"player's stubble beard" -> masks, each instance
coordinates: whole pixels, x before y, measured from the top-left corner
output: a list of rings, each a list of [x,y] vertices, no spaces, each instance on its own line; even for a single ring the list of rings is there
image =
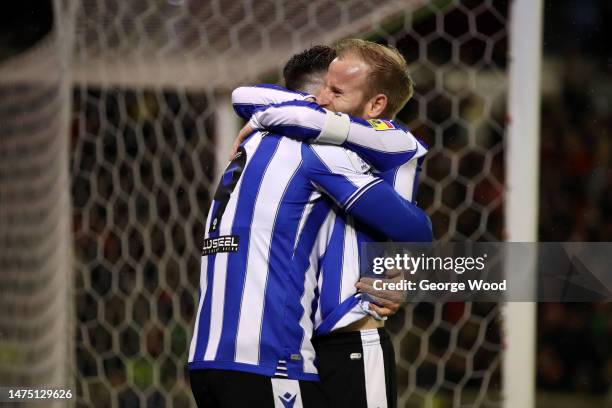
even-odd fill
[[[368,101],[368,98],[364,95],[362,99],[358,105],[354,108],[349,111],[343,113],[356,117],[367,119],[366,115],[365,114],[365,108]]]

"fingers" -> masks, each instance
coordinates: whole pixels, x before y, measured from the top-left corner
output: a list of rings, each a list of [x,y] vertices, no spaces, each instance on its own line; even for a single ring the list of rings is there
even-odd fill
[[[406,298],[407,293],[402,290],[386,290],[376,289],[374,285],[375,279],[367,278],[362,278],[355,286],[359,292],[368,294],[368,295],[377,299],[382,299],[387,300],[393,302],[399,303],[403,302]]]
[[[400,302],[391,301],[386,299],[380,298],[373,298],[371,304],[370,302],[371,306],[373,304],[378,307],[387,309],[394,313],[400,308],[401,304]]]
[[[385,271],[385,277],[388,279],[397,279],[402,277],[403,273],[404,272],[400,269],[389,269]]]
[[[358,287],[359,289],[360,286],[365,287],[373,287],[373,285],[376,279],[373,278],[363,277],[357,282],[356,287]]]
[[[375,312],[380,316],[384,318],[388,317],[394,314],[397,310],[393,311],[387,308],[378,306],[372,303],[369,305],[369,309]]]
[[[237,153],[241,143],[241,142],[238,136],[234,141],[232,145],[231,151],[230,153],[229,160],[233,160],[235,157]]]
[[[250,125],[248,122],[240,131],[238,135],[234,141],[232,146],[229,159],[232,160],[235,156],[241,144],[250,134],[254,132],[254,130]]]

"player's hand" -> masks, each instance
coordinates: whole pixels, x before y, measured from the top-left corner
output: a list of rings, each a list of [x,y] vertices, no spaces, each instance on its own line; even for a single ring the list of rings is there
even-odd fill
[[[394,314],[398,311],[401,306],[402,302],[401,300],[390,300],[375,295],[377,292],[381,292],[370,288],[367,284],[359,283],[356,286],[360,292],[369,294],[369,299],[370,301],[368,306],[369,310],[376,312],[379,316],[384,317],[388,317]]]
[[[254,132],[254,130],[250,125],[248,122],[240,131],[238,135],[234,141],[232,147],[230,154],[229,160],[233,160],[241,144],[250,134]]]
[[[363,293],[367,293],[371,297],[377,299],[381,299],[392,302],[398,303],[402,303],[406,298],[406,292],[402,290],[385,290],[377,289],[373,286],[375,281],[389,282],[398,282],[397,278],[387,279],[378,279],[363,277],[357,282],[355,286],[359,292]]]
[[[379,280],[383,282],[391,282],[398,283],[402,278],[401,273],[396,273],[389,271],[387,275],[393,275],[393,277],[384,279],[380,278],[373,278],[363,277],[355,285],[359,292],[368,294],[372,301],[369,306],[370,310],[377,312],[382,317],[393,315],[398,311],[406,297],[406,292],[399,290],[385,290],[375,289],[374,284],[375,281]]]
[[[372,296],[372,300],[367,307],[372,311],[376,312],[380,316],[384,318],[394,315],[399,309],[402,304],[398,302],[394,302]]]

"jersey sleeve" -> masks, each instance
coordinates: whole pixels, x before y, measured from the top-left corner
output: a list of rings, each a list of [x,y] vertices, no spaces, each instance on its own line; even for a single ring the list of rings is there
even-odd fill
[[[405,199],[415,203],[415,201],[419,183],[419,177],[425,156],[421,155],[420,157],[412,159],[406,163],[402,164],[400,167],[383,172],[378,174],[381,178],[393,186],[395,190]]]
[[[235,111],[239,116],[246,120],[250,119],[254,112],[269,105],[296,100],[302,100],[312,95],[304,93],[291,91],[280,86],[268,84],[259,84],[261,85],[238,87],[232,93],[232,104]]]
[[[263,108],[253,113],[250,124],[254,129],[266,130],[299,140],[339,145],[357,153],[379,171],[384,171],[401,166],[419,154],[419,145],[416,138],[409,132],[393,121],[381,120],[366,120],[341,113],[332,112],[323,108],[312,102],[300,101],[289,101]]]
[[[418,242],[431,242],[432,238],[431,222],[426,214],[420,209],[400,196],[391,185],[368,171],[369,166],[362,166],[356,154],[338,146],[312,145],[302,145],[302,157],[308,178],[315,188],[335,201],[340,208],[376,231],[395,241]]]

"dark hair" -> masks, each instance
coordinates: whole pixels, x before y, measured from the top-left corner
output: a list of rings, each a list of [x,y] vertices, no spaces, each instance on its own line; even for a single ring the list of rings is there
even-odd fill
[[[286,88],[293,90],[300,90],[304,89],[305,85],[312,81],[312,76],[327,71],[329,65],[336,56],[335,50],[331,47],[323,45],[316,45],[304,51],[291,57],[283,69],[283,74]]]

